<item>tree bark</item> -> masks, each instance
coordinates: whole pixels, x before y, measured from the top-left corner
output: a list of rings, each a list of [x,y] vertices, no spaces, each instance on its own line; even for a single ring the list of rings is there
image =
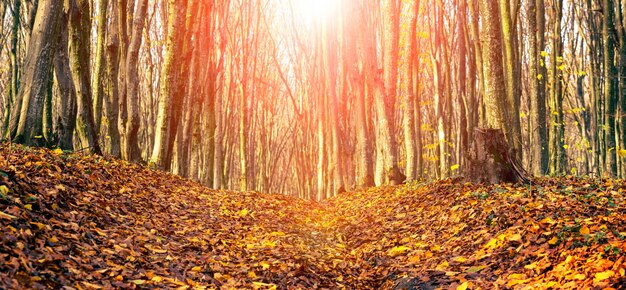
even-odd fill
[[[11,136],[12,141],[26,145],[45,146],[46,142],[43,137],[43,126],[42,122],[44,105],[44,100],[48,92],[51,70],[59,34],[63,10],[63,3],[51,0],[44,0],[38,7],[37,14],[24,64],[24,73],[20,83],[21,87],[19,91],[17,101],[21,102],[21,106],[14,106],[9,125],[10,132],[14,132]]]
[[[173,146],[180,117],[180,109],[183,101],[180,88],[181,76],[181,68],[177,65],[176,61],[181,59],[177,55],[183,51],[183,45],[182,41],[185,34],[185,18],[180,15],[186,15],[187,7],[187,1],[169,0],[168,5],[169,14],[168,17],[168,31],[166,47],[166,56],[162,71],[161,92],[161,98],[159,102],[159,109],[156,127],[154,147],[150,161],[162,170],[169,171],[173,154]]]
[[[54,65],[57,84],[60,92],[59,107],[60,110],[58,116],[56,130],[57,142],[57,146],[64,150],[74,150],[73,141],[74,131],[76,127],[76,118],[77,110],[76,91],[72,77],[68,52],[68,25],[67,23],[68,15],[63,12],[62,27],[61,32],[59,37],[60,41],[54,59]]]
[[[132,28],[132,32],[126,57],[125,70],[126,68],[127,114],[128,120],[126,124],[124,146],[125,151],[122,155],[127,160],[138,162],[142,160],[141,151],[138,144],[138,134],[140,125],[139,106],[139,77],[138,73],[139,53],[142,42],[142,35],[145,23],[148,3],[148,0],[140,0],[135,12]]]
[[[70,0],[69,9],[69,41],[70,61],[73,79],[75,86],[77,97],[77,129],[83,146],[88,146],[90,152],[94,154],[102,154],[98,140],[98,134],[95,130],[95,124],[93,112],[93,100],[92,96],[90,64],[91,22],[90,5],[88,0]]]

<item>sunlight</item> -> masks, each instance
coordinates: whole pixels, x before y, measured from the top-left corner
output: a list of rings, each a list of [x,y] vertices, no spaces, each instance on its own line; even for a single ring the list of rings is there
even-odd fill
[[[291,3],[295,15],[302,17],[301,21],[308,25],[315,23],[322,23],[326,21],[332,17],[337,12],[340,1],[334,0],[292,0]]]

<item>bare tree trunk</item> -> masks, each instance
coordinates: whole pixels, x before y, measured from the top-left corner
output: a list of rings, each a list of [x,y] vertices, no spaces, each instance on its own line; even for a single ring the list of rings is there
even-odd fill
[[[606,143],[606,169],[608,174],[613,177],[617,177],[617,152],[616,147],[615,128],[618,96],[617,93],[617,70],[615,64],[615,44],[612,31],[614,28],[614,5],[613,0],[603,0],[603,27],[602,31],[604,46],[604,86],[605,92],[604,97],[605,107],[605,121],[604,125],[606,129],[604,131]]]
[[[20,111],[21,102],[18,98],[19,82],[19,76],[20,72],[18,56],[17,54],[18,50],[18,44],[20,20],[20,15],[21,1],[14,1],[14,5],[12,11],[12,15],[13,21],[11,31],[11,36],[10,59],[11,63],[10,70],[10,74],[9,93],[7,97],[7,103],[5,107],[5,119],[3,123],[3,131],[6,138],[16,133],[8,130],[11,117],[12,107],[17,106],[16,112]],[[4,5],[9,5],[8,3]]]
[[[161,98],[159,104],[159,110],[156,127],[155,144],[150,161],[158,167],[169,172],[171,165],[173,146],[180,117],[180,110],[182,103],[181,87],[182,77],[181,69],[178,65],[176,61],[181,59],[177,55],[183,51],[183,38],[185,34],[185,17],[179,17],[186,14],[187,8],[187,1],[169,0],[168,5],[169,12],[168,19],[168,34],[166,48],[166,55],[165,62],[163,66],[161,88]]]
[[[103,105],[105,82],[104,82],[106,71],[106,49],[107,21],[108,0],[98,0],[97,30],[96,51],[94,70],[93,92],[94,100],[93,108],[95,125],[95,131],[99,134],[101,133],[101,129],[103,110]]]
[[[126,122],[125,146],[122,147],[127,151],[122,154],[128,160],[137,162],[142,160],[141,151],[138,144],[138,133],[140,125],[139,106],[139,94],[138,90],[139,84],[138,71],[139,53],[142,42],[142,37],[143,29],[145,24],[148,2],[147,0],[140,0],[134,15],[131,37],[126,58],[125,68],[126,70],[127,110],[128,121]]]
[[[403,122],[403,126],[404,140],[406,159],[405,173],[407,181],[411,181],[416,178],[417,174],[416,164],[417,162],[417,155],[415,143],[415,110],[415,101],[418,92],[415,88],[417,84],[415,74],[417,74],[416,68],[417,48],[417,37],[412,37],[408,43],[409,53],[406,61],[407,79],[407,92],[403,93],[404,98],[403,111],[404,115]],[[419,15],[419,11],[420,1],[414,1],[409,30],[409,35],[416,35],[417,31],[417,19]]]
[[[107,122],[106,123],[108,133],[107,140],[109,144],[109,154],[117,158],[121,157],[121,139],[118,125],[119,111],[119,88],[118,79],[120,52],[120,43],[118,27],[119,17],[117,10],[117,1],[113,0],[110,6],[110,26],[112,27],[107,35],[106,54],[106,69],[109,91],[104,102],[104,109]]]
[[[29,145],[42,146],[46,145],[46,140],[43,140],[43,118],[44,100],[48,92],[51,70],[53,63],[53,58],[58,41],[62,15],[62,3],[50,0],[44,0],[38,7],[37,15],[24,64],[24,71],[17,100],[21,102],[21,106],[14,106],[11,115],[9,131],[14,132],[11,137],[14,142]]]
[[[56,130],[57,142],[57,146],[64,150],[73,150],[73,138],[76,125],[77,104],[75,87],[72,78],[69,58],[68,53],[68,32],[67,15],[63,12],[62,27],[59,38],[59,42],[54,61],[56,81],[60,92],[59,108],[60,110],[58,116]]]
[[[98,134],[95,130],[95,125],[93,113],[93,102],[91,86],[90,59],[91,23],[91,16],[90,12],[89,1],[85,0],[70,0],[69,19],[69,45],[71,69],[77,95],[77,129],[83,146],[88,146],[91,153],[96,154],[102,154],[98,140]]]
[[[502,181],[508,182],[521,181],[526,181],[523,171],[518,165],[510,151],[506,137],[503,133],[503,127],[510,122],[504,112],[507,108],[506,101],[506,94],[503,61],[501,53],[502,49],[502,33],[497,2],[489,0],[480,0],[480,8],[482,24],[481,40],[484,46],[482,49],[483,55],[485,79],[485,95],[486,117],[485,123],[488,128],[482,129],[477,129],[474,134],[475,138],[468,156],[468,165],[474,170],[468,170],[466,177],[470,180],[477,182],[487,182],[494,183]]]

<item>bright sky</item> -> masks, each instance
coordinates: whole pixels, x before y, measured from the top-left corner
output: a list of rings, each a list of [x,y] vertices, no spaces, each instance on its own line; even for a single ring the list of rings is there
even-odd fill
[[[291,0],[295,15],[303,17],[302,21],[308,25],[317,22],[323,22],[334,15],[337,11],[340,4],[341,0]]]

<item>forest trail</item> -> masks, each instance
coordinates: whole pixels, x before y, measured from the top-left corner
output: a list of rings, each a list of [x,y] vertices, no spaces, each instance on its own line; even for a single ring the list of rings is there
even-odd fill
[[[541,289],[552,287],[571,289],[586,286],[600,289],[623,288],[626,282],[626,205],[624,181],[576,179],[567,177],[539,180],[532,187],[503,185],[481,186],[448,180],[425,184],[373,188],[348,193],[321,203],[274,194],[216,191],[167,173],[158,172],[117,160],[16,146],[9,149],[5,143],[0,150],[0,289],[36,288],[103,289],[116,288],[245,289],[432,289],[519,288],[530,286]]]

